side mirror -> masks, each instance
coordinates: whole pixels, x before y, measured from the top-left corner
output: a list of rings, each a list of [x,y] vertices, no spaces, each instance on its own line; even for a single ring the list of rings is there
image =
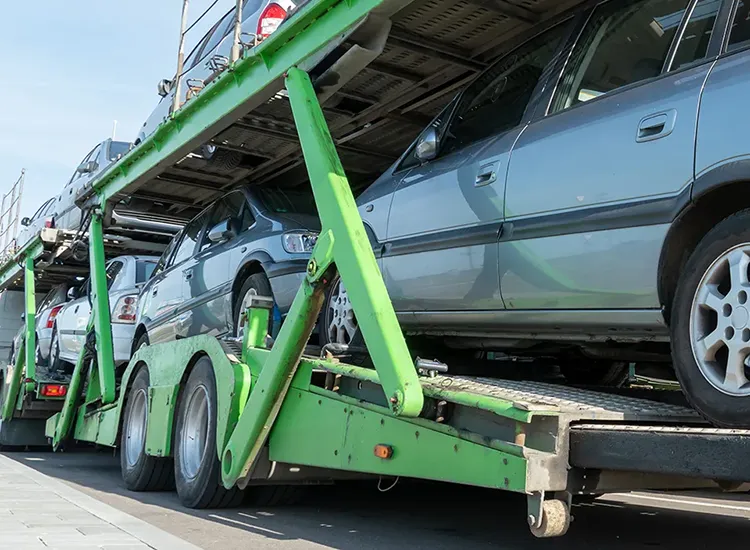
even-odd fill
[[[91,173],[97,169],[97,165],[95,161],[88,161],[78,166],[77,171],[82,174]]]
[[[439,140],[437,130],[433,125],[423,132],[418,141],[416,147],[416,157],[421,161],[426,161],[434,159],[437,154]]]
[[[24,217],[20,222],[22,226],[27,227],[31,224],[31,219],[28,217]]]
[[[69,301],[75,300],[79,298],[79,292],[78,288],[74,287],[71,287],[67,292],[66,296]]]
[[[166,97],[170,92],[172,88],[172,81],[168,79],[161,79],[157,85],[157,89],[158,95],[162,97]]]
[[[237,236],[239,232],[238,229],[239,224],[237,218],[229,218],[217,224],[209,230],[208,237],[209,241],[213,243],[220,243],[231,239]]]

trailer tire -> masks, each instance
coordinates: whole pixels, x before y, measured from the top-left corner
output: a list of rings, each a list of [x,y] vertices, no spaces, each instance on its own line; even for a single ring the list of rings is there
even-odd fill
[[[221,464],[216,453],[217,394],[212,362],[209,357],[203,356],[196,362],[180,395],[178,403],[174,447],[174,464],[177,493],[183,505],[193,509],[235,507],[242,502],[244,494],[237,486],[227,490],[221,483]]]
[[[134,491],[161,491],[174,489],[173,461],[168,458],[154,457],[147,455],[145,450],[148,404],[149,374],[147,368],[141,368],[137,373],[130,388],[124,414],[120,446],[120,458],[122,477],[127,489]]]

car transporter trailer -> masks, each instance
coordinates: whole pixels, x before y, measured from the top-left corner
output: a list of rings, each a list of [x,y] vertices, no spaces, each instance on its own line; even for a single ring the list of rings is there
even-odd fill
[[[688,408],[645,399],[543,383],[450,375],[437,363],[413,361],[389,299],[320,100],[356,74],[342,63],[311,80],[310,72],[330,53],[348,43],[352,59],[364,66],[376,59],[367,51],[381,52],[393,18],[410,4],[409,0],[310,0],[264,42],[242,43],[242,55],[174,113],[158,130],[101,175],[78,200],[93,212],[88,237],[93,309],[89,327],[95,336],[95,349],[84,345],[59,412],[47,420],[46,432],[56,450],[69,439],[122,448],[123,462],[132,466],[125,483],[133,489],[168,489],[174,467],[191,468],[195,476],[176,480],[184,503],[190,506],[222,506],[237,500],[238,488],[278,487],[364,476],[421,478],[512,491],[527,495],[529,524],[535,536],[562,536],[570,525],[571,499],[576,495],[643,489],[728,488],[750,478],[746,459],[750,451],[750,431],[714,429]],[[280,103],[290,107],[323,228],[308,264],[306,278],[274,343],[266,347],[270,299],[258,297],[248,310],[243,342],[202,335],[138,349],[123,374],[115,373],[106,280],[104,233],[112,203],[140,192],[192,152],[257,109],[278,108]],[[303,355],[329,285],[337,270],[345,283],[375,369],[344,364],[329,354],[321,358]],[[27,302],[25,372],[20,360],[6,386],[6,403],[3,430],[25,406],[24,392],[33,391],[33,302]],[[43,248],[38,238],[0,269],[0,282],[6,286],[23,274],[27,296],[33,296],[35,262]],[[526,10],[506,2],[496,2],[522,20]],[[36,280],[44,280],[46,267],[37,267]],[[429,2],[448,12],[451,2]]]

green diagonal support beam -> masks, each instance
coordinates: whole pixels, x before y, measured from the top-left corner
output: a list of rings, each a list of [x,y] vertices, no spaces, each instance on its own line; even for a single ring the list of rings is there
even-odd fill
[[[288,71],[286,85],[322,227],[332,232],[334,238],[333,251],[334,261],[345,285],[364,338],[392,410],[397,414],[416,417],[423,408],[423,396],[421,386],[371,246],[342,165],[309,76],[302,70],[293,68]]]

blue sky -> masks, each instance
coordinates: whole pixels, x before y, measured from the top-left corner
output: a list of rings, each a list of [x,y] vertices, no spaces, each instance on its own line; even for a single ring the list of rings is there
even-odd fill
[[[113,121],[117,120],[117,139],[131,141],[158,101],[156,86],[159,79],[173,77],[179,31],[181,0],[130,0],[123,2],[108,0],[77,0],[70,2],[42,0],[34,2],[6,2],[0,20],[0,40],[5,78],[0,93],[0,191],[6,193],[25,167],[26,176],[21,215],[30,215],[48,198],[59,193],[80,161],[95,144],[112,135]],[[205,24],[215,22],[235,1],[221,0],[203,24],[190,34],[189,45],[196,42],[205,31]],[[191,20],[210,4],[210,0],[190,0]]]

